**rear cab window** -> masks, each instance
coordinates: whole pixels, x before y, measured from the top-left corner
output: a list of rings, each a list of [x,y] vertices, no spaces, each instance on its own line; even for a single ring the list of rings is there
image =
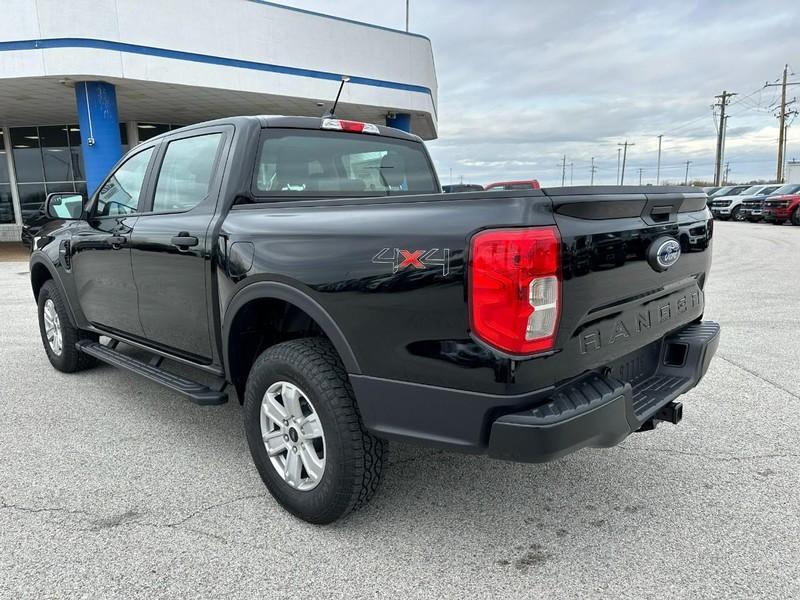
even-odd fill
[[[262,132],[251,192],[257,197],[345,197],[440,193],[432,165],[422,144],[414,141],[375,135],[333,131],[268,128]]]

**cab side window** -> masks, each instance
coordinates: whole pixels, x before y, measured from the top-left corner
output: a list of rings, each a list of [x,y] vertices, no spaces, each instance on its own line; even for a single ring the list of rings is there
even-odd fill
[[[95,216],[101,216],[127,215],[138,212],[138,204],[148,166],[153,153],[153,148],[151,147],[131,157],[117,169],[108,181],[104,184],[99,193]]]
[[[222,134],[216,133],[170,141],[167,147],[157,181],[153,204],[153,212],[181,212],[190,210],[202,202],[208,195]]]

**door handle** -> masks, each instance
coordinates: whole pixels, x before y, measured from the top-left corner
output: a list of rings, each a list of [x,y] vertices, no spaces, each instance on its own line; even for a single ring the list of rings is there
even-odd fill
[[[182,249],[197,246],[199,242],[198,238],[190,235],[188,232],[179,232],[176,236],[172,237],[171,242],[174,245]]]
[[[128,240],[126,236],[115,235],[108,238],[108,243],[113,249],[117,250],[127,243]]]

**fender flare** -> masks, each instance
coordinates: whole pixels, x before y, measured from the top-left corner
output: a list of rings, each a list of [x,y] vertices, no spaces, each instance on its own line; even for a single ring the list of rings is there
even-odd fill
[[[63,295],[64,300],[71,323],[74,327],[78,327],[78,322],[69,297],[58,270],[47,255],[40,251],[32,254],[29,264],[31,289],[34,294],[34,300],[38,302],[33,285],[33,273],[35,265],[42,265],[49,272],[51,280],[53,280]]]
[[[318,302],[302,291],[288,284],[272,281],[260,281],[249,284],[236,293],[227,306],[222,329],[223,338],[222,342],[223,360],[224,369],[227,374],[231,373],[229,361],[229,333],[234,320],[242,307],[251,301],[259,299],[273,299],[285,301],[304,311],[316,322],[330,340],[340,357],[348,374],[361,374],[361,370],[354,353],[344,334],[331,316]]]

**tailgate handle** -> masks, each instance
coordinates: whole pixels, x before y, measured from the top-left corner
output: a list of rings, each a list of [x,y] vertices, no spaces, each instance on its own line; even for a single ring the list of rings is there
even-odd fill
[[[668,205],[666,206],[656,206],[651,209],[650,215],[655,222],[659,222],[668,221],[674,206]]]

